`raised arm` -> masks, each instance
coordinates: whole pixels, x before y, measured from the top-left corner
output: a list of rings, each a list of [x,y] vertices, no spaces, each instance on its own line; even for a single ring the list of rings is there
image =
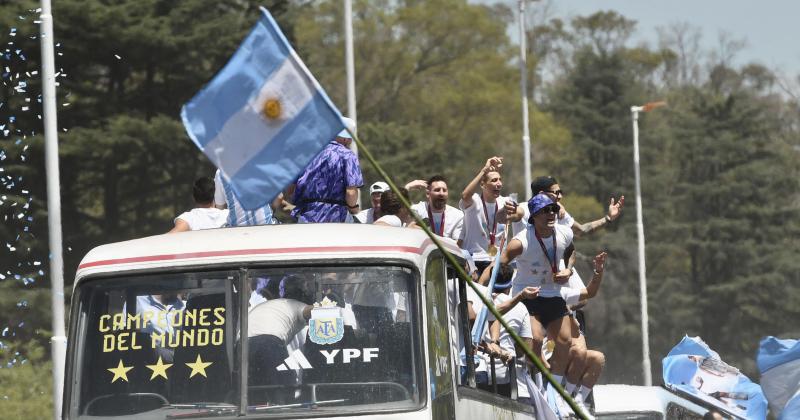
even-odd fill
[[[608,213],[603,218],[587,223],[580,223],[576,221],[573,223],[572,228],[576,236],[579,236],[590,233],[616,220],[621,214],[625,199],[623,195],[617,201],[611,196],[608,208]]]
[[[594,258],[594,270],[592,278],[586,288],[582,289],[580,296],[580,300],[590,299],[597,295],[601,284],[604,270],[604,265],[606,260],[607,254],[606,252],[602,252]]]
[[[462,192],[461,197],[463,204],[463,208],[469,208],[473,203],[472,196],[478,188],[483,177],[487,173],[493,171],[499,171],[502,166],[502,157],[495,157],[497,156],[487,159],[485,164],[473,179]]]

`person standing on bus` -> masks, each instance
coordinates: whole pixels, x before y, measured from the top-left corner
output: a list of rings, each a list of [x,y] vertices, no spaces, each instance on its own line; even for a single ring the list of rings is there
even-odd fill
[[[352,137],[347,130],[342,130],[309,164],[295,184],[290,186],[286,191],[293,196],[292,201],[295,207],[290,214],[300,223],[336,223],[346,222],[359,213],[358,190],[363,184],[363,177],[359,164],[358,157],[348,148],[352,142]],[[351,132],[355,131],[355,123],[352,119],[343,118],[346,125]]]
[[[371,208],[363,210],[354,216],[361,224],[371,224],[382,216],[380,201],[381,195],[383,192],[391,190],[390,189],[389,185],[381,181],[377,181],[369,187],[371,203]]]
[[[555,343],[555,350],[550,362],[550,366],[555,379],[561,382],[566,375],[567,384],[577,384],[580,379],[581,371],[567,372],[568,361],[571,357],[584,359],[586,354],[574,354],[570,357],[570,352],[577,353],[586,353],[579,348],[572,346],[569,312],[560,290],[568,281],[573,271],[565,266],[563,258],[565,249],[572,243],[573,233],[569,228],[556,224],[558,208],[554,201],[546,194],[539,193],[528,202],[530,215],[529,228],[514,237],[503,252],[500,259],[501,264],[506,265],[515,259],[517,263],[517,270],[514,275],[512,290],[515,295],[530,287],[539,288],[536,298],[522,300],[529,313],[534,331],[540,324]]]
[[[416,227],[416,224],[410,214],[409,210],[403,206],[397,194],[390,190],[381,193],[381,207],[383,215],[372,224],[397,227]],[[410,195],[405,188],[400,188],[401,194],[408,200]]]
[[[462,233],[464,213],[460,210],[447,204],[449,195],[446,179],[440,175],[434,175],[426,182],[418,184],[425,188],[426,194],[426,200],[413,205],[412,209],[420,218],[428,220],[428,225],[435,234],[458,241]]]
[[[273,216],[273,208],[278,208],[283,203],[282,196],[280,194],[270,203],[266,203],[262,206],[253,210],[245,210],[242,206],[235,194],[232,186],[228,180],[224,177],[219,169],[215,173],[214,181],[215,185],[214,202],[215,206],[219,209],[228,209],[228,226],[234,227],[239,226],[266,225],[278,223]]]
[[[491,260],[497,253],[500,240],[504,232],[504,225],[507,221],[514,222],[520,220],[524,211],[511,200],[500,195],[503,185],[500,171],[502,167],[502,157],[492,157],[487,160],[485,164],[473,179],[462,192],[459,206],[464,213],[462,234],[459,240],[459,246],[471,253],[480,274],[489,265]],[[480,187],[480,193],[476,192]]]
[[[167,233],[173,233],[194,230],[210,229],[222,227],[226,225],[228,216],[228,210],[222,210],[214,207],[215,184],[209,177],[201,177],[196,180],[193,185],[193,198],[196,206],[191,210],[180,215],[174,220],[174,227]]]

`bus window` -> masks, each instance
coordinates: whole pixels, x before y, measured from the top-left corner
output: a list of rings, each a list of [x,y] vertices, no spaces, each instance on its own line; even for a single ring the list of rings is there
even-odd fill
[[[238,330],[238,297],[234,284],[239,273],[231,272],[185,273],[122,277],[107,280],[86,282],[78,289],[80,308],[74,363],[73,401],[78,400],[71,417],[94,416],[110,417],[135,415],[150,411],[159,419],[188,410],[197,411],[213,405],[218,410],[235,413],[239,399],[234,373],[238,368],[236,353]]]
[[[253,270],[248,273],[253,296],[248,316],[248,403],[250,413],[290,413],[307,411],[339,413],[349,411],[409,409],[419,407],[418,374],[419,354],[416,276],[409,268],[382,266],[362,267],[314,267]]]
[[[448,332],[450,327],[447,305],[447,287],[443,263],[441,254],[435,253],[428,260],[425,283],[426,289],[427,337],[429,359],[429,373],[433,414],[433,418],[455,418],[453,402],[453,382],[450,352],[451,346]]]

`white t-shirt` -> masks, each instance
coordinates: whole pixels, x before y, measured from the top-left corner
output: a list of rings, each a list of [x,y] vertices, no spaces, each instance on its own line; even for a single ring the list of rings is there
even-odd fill
[[[460,210],[447,204],[443,212],[436,213],[431,208],[431,215],[433,220],[429,221],[433,232],[438,235],[441,228],[442,216],[444,216],[444,227],[442,236],[452,239],[457,241],[461,237],[463,225],[464,213]],[[419,217],[424,219],[429,217],[428,210],[428,201],[422,201],[412,206],[412,210],[416,212]]]
[[[222,227],[226,225],[229,211],[215,208],[195,208],[176,217],[175,222],[180,219],[186,222],[189,226],[191,231],[198,230],[218,228]]]
[[[521,303],[517,303],[514,307],[504,314],[503,318],[521,338],[533,338],[530,320],[530,316],[525,305]],[[500,329],[499,346],[505,351],[515,355],[515,343],[505,328],[501,325]],[[495,373],[498,384],[502,384],[509,383],[510,379],[507,370],[507,365],[497,358],[495,361]],[[500,292],[494,299],[495,304],[497,305],[512,299],[509,295]],[[519,369],[517,369],[517,376],[519,377]],[[518,389],[520,385],[518,380]]]
[[[374,208],[370,208],[361,211],[354,216],[360,223],[365,224],[372,224],[374,221]]]
[[[565,301],[568,307],[576,305],[580,302],[580,291],[586,287],[576,269],[573,266],[573,272],[566,286],[561,288],[561,296]]]
[[[248,338],[260,335],[271,335],[280,338],[284,343],[288,343],[293,337],[307,325],[307,321],[303,314],[306,304],[293,299],[281,298],[266,301],[255,306],[249,311],[248,328]]]
[[[515,236],[514,240],[520,241],[522,245],[522,252],[516,259],[517,269],[514,274],[512,292],[514,294],[529,286],[540,287],[539,296],[544,297],[561,297],[561,291],[562,285],[554,282],[551,263],[554,254],[558,264],[556,269],[560,270],[565,268],[563,257],[565,249],[572,243],[573,235],[572,229],[556,223],[554,232],[556,243],[556,251],[553,250],[553,236],[541,239],[549,255],[545,255],[535,235],[535,229],[530,225],[527,230]]]
[[[486,212],[484,212],[484,205],[480,194],[476,193],[472,197],[472,205],[465,208],[462,199],[459,203],[460,208],[464,211],[463,228],[460,238],[463,242],[462,247],[471,253],[475,261],[490,261],[491,259],[487,252],[490,245],[490,236],[495,222],[495,218],[499,218],[500,212],[504,211],[504,207],[507,197],[498,197],[494,203],[490,201],[486,203]],[[504,233],[504,225],[498,222],[497,223],[494,243],[497,248]]]
[[[398,216],[394,215],[387,215],[383,216],[374,222],[380,222],[385,223],[390,226],[397,227],[402,227],[404,226],[401,220]]]

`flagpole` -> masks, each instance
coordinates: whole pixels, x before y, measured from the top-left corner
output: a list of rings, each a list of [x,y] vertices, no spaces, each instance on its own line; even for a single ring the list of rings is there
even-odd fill
[[[638,106],[631,107],[633,130],[633,145],[635,180],[636,208],[637,223],[636,221],[638,244],[639,278],[640,292],[640,299],[642,351],[642,362],[644,386],[652,386],[652,380],[649,345],[649,325],[647,299],[646,269],[645,262],[645,241],[643,227],[640,168],[638,116],[639,112],[644,110],[644,107]]]
[[[48,234],[49,238],[52,322],[52,334],[51,345],[53,365],[52,375],[53,383],[53,419],[61,419],[63,386],[67,338],[65,334],[64,311],[63,260],[62,239],[60,189],[58,151],[54,53],[52,16],[50,0],[41,0],[42,11],[40,16],[41,26],[40,46],[41,44],[44,125],[45,145],[45,165],[47,181]]]
[[[527,59],[525,16],[525,0],[518,0],[519,10],[519,25],[520,47],[520,74],[521,78],[520,83],[522,103],[523,132],[522,141],[523,145],[524,167],[523,166],[525,183],[524,188],[526,200],[530,200],[532,193],[530,189],[531,181],[531,151],[529,127],[529,122],[527,92]]]
[[[344,19],[345,41],[346,80],[347,88],[347,99],[348,117],[357,123],[355,83],[354,52],[352,13],[352,0],[344,0]],[[350,148],[358,158],[358,146],[356,142],[351,142]],[[358,194],[358,203],[361,204],[361,195],[359,189]]]

